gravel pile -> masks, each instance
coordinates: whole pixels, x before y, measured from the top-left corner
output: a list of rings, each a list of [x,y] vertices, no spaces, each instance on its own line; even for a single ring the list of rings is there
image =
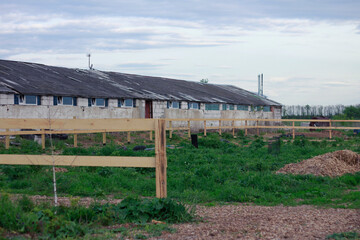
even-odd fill
[[[278,174],[285,174],[306,175],[311,174],[317,176],[327,176],[334,177],[343,175],[349,173],[355,173],[360,171],[360,154],[358,154],[349,150],[341,150],[335,152],[323,154],[310,159],[305,160],[301,162],[288,164],[276,172]]]

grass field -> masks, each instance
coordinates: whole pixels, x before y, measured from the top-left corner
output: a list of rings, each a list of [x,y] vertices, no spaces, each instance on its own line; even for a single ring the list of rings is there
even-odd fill
[[[286,164],[297,162],[325,153],[337,150],[347,149],[360,152],[360,138],[355,136],[346,141],[340,138],[333,140],[312,141],[302,138],[297,138],[293,141],[285,138],[280,141],[280,146],[269,151],[267,144],[262,137],[245,137],[239,132],[238,137],[234,140],[231,135],[226,133],[220,136],[216,133],[210,133],[206,138],[199,134],[199,148],[197,149],[191,145],[189,140],[174,134],[172,140],[168,139],[167,145],[174,145],[176,149],[167,148],[168,166],[168,197],[188,203],[200,203],[209,205],[227,202],[243,202],[261,205],[293,205],[306,204],[344,208],[360,208],[360,173],[333,178],[328,177],[280,175],[274,173]],[[151,197],[155,196],[155,169],[139,168],[72,167],[67,167],[68,172],[61,172],[57,173],[58,194],[65,196],[88,196],[102,198],[111,195],[115,198],[123,198],[127,196],[142,196]],[[31,166],[9,166],[1,165],[0,170],[0,188],[2,192],[26,194],[52,195],[52,174],[49,167]],[[133,144],[125,144],[127,150],[122,146],[114,144],[116,137],[109,137],[109,145],[103,146],[98,144],[87,148],[83,147],[74,148],[67,146],[72,140],[54,142],[56,152],[68,155],[133,156],[154,156],[154,151],[131,151],[135,145],[144,144],[144,140],[133,135]],[[6,151],[0,144],[0,153],[29,153],[36,154],[49,152],[49,149],[42,151],[40,146],[33,142],[20,139],[21,147],[12,147]],[[146,147],[153,147],[152,142],[145,141]],[[99,134],[92,139],[100,138]],[[88,140],[88,135],[82,138]]]

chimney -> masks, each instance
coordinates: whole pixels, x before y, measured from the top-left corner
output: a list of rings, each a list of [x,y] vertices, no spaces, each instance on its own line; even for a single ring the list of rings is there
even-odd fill
[[[261,74],[261,96],[263,96],[263,74]]]

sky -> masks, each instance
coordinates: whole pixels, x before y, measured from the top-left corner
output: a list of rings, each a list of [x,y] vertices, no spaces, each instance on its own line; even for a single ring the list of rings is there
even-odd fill
[[[205,79],[214,84],[229,84],[257,93],[257,75],[263,73],[264,77],[264,95],[284,105],[333,105],[340,104],[349,105],[360,104],[360,0],[183,0],[134,0],[130,1],[120,0],[64,0],[60,1],[52,0],[1,0],[0,5],[0,59],[33,62],[72,68],[88,68],[87,54],[91,53],[91,62],[96,70],[110,71],[197,81]]]

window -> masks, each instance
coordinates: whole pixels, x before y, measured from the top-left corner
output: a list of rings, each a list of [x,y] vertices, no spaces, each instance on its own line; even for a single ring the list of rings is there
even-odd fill
[[[167,108],[171,108],[178,109],[180,108],[180,102],[176,101],[168,101],[167,104]]]
[[[229,106],[229,110],[234,110],[234,105],[233,104],[229,104],[231,105],[227,105]]]
[[[263,109],[263,107],[261,106],[257,106],[255,107],[256,111],[262,111]]]
[[[248,109],[249,109],[247,105],[237,105],[237,110],[248,111]]]
[[[195,102],[191,102],[189,103],[188,104],[188,109],[200,109],[200,107],[199,103]]]
[[[88,101],[88,106],[106,107],[108,106],[108,99],[102,98],[89,98]]]
[[[218,104],[205,104],[205,110],[220,110],[220,105]]]
[[[271,110],[270,111],[270,106],[264,106],[263,109],[264,112],[270,112]]]
[[[58,96],[54,96],[53,101],[53,105],[64,105],[73,106],[77,106],[77,98],[75,97],[68,97]]]
[[[135,101],[132,99],[118,99],[118,107],[135,107]]]
[[[222,110],[227,110],[227,104],[222,104]]]
[[[15,94],[14,97],[14,104],[29,105],[41,105],[41,96],[29,95],[19,95]]]

